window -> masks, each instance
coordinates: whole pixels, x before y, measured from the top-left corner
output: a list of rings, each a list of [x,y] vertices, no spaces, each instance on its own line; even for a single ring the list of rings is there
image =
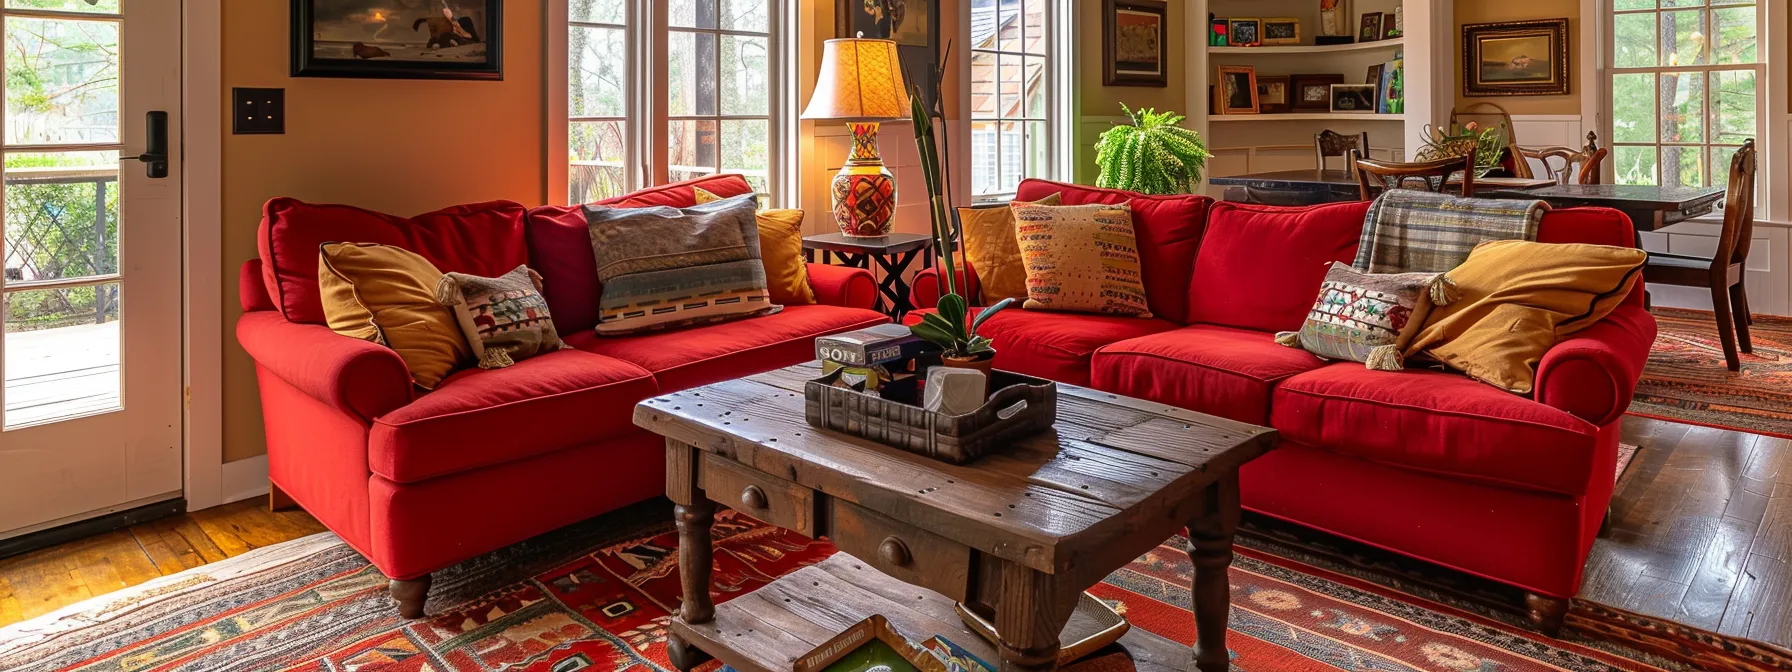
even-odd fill
[[[1760,17],[1755,0],[1658,0],[1614,0],[1610,46],[1614,168],[1618,183],[1681,186],[1712,186],[1726,183],[1730,159],[1745,140],[1758,136],[1763,101],[1757,96],[1757,82],[1765,80],[1765,67],[1759,47]]]
[[[787,21],[783,0],[667,0],[662,25],[636,0],[568,0],[568,180],[571,202],[590,202],[626,193],[651,184],[677,181],[724,172],[741,173],[763,198],[777,193],[784,152],[779,150],[786,131],[781,96],[786,58],[779,50],[779,25]],[[654,41],[663,41],[665,60],[646,58]],[[655,95],[664,95],[664,108],[645,102]],[[653,164],[659,147],[666,147],[662,166]]]
[[[1051,57],[1063,33],[1054,25],[1053,16],[1070,14],[1057,8],[1070,5],[1049,0],[972,0],[970,61],[973,195],[981,199],[998,199],[1012,194],[1023,177],[1058,177],[1053,147],[1069,145],[1055,134],[1055,122],[1062,117],[1060,91],[1067,91],[1065,72]]]

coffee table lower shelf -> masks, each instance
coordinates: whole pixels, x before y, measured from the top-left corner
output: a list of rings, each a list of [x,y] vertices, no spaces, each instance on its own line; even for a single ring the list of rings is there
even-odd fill
[[[838,553],[823,562],[799,570],[749,594],[738,596],[716,607],[713,621],[691,625],[674,617],[671,630],[689,644],[742,672],[788,672],[795,661],[846,629],[875,614],[881,614],[907,639],[921,645],[939,634],[996,667],[1001,663],[995,647],[963,624],[952,599],[886,575],[847,553]],[[1073,618],[1065,633],[1089,629],[1096,620]]]

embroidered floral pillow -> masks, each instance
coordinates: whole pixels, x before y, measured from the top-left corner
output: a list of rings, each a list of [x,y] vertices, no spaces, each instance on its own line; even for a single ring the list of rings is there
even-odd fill
[[[1343,262],[1334,262],[1326,276],[1319,294],[1300,331],[1279,333],[1276,338],[1280,344],[1304,349],[1323,358],[1363,362],[1369,369],[1393,371],[1403,369],[1402,351],[1418,332],[1431,305],[1427,295],[1440,276],[1436,273],[1380,274],[1363,273]]]
[[[437,301],[452,309],[480,367],[486,369],[505,368],[523,359],[568,347],[558,337],[546,302],[540,292],[540,276],[525,266],[520,266],[500,278],[487,278],[459,273],[445,273],[437,288]]]

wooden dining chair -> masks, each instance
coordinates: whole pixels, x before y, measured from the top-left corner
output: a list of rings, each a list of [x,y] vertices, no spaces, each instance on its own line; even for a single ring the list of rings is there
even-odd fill
[[[1346,161],[1345,169],[1349,171],[1350,151],[1355,150],[1360,152],[1362,156],[1367,157],[1371,155],[1367,131],[1350,136],[1328,129],[1314,136],[1317,169],[1322,171],[1327,169],[1327,158],[1338,157]]]
[[[1452,128],[1472,122],[1476,122],[1482,127],[1501,127],[1505,136],[1505,147],[1502,158],[1502,165],[1510,170],[1513,177],[1528,179],[1535,177],[1533,172],[1522,157],[1516,136],[1516,130],[1511,116],[1506,109],[1497,104],[1489,102],[1479,102],[1460,110],[1452,108],[1450,122]]]
[[[1475,170],[1473,154],[1425,162],[1408,163],[1380,161],[1362,158],[1361,153],[1353,152],[1351,158],[1358,181],[1361,199],[1365,201],[1372,200],[1387,190],[1408,188],[1411,182],[1416,181],[1427,191],[1446,193],[1454,174],[1461,173],[1461,194],[1465,197],[1473,197]]]
[[[1753,227],[1757,157],[1754,139],[1749,139],[1732,158],[1725,201],[1724,216],[1715,255],[1707,257],[1661,253],[1651,253],[1645,266],[1645,283],[1707,288],[1711,291],[1713,310],[1727,366],[1730,371],[1740,371],[1739,352],[1753,353],[1749,330],[1752,319],[1745,288],[1746,262],[1750,247]]]
[[[1522,158],[1538,160],[1546,172],[1546,177],[1562,185],[1574,183],[1589,185],[1601,184],[1602,166],[1609,153],[1607,149],[1598,147],[1596,132],[1588,132],[1586,145],[1579,151],[1559,146],[1520,150]],[[1561,160],[1562,166],[1559,171],[1551,160]]]

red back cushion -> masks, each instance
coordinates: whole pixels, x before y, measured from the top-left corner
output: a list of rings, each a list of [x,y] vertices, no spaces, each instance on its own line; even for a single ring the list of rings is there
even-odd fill
[[[1561,208],[1548,212],[1540,222],[1538,232],[1538,242],[1562,244],[1567,243],[1595,244],[1628,247],[1635,247],[1636,233],[1630,218],[1618,210],[1600,207]]]
[[[258,233],[258,244],[264,282],[271,299],[289,322],[318,323],[325,322],[318,283],[319,246],[326,242],[374,243],[396,246],[423,256],[443,272],[459,272],[495,278],[529,261],[524,242],[524,206],[507,200],[457,206],[408,218],[384,214],[352,206],[308,203],[284,197],[267,201]]]
[[[1189,314],[1191,321],[1264,331],[1290,331],[1299,329],[1313,304],[1331,262],[1354,260],[1370,202],[1354,202],[1298,208],[1278,207],[1221,202],[1213,206],[1199,258],[1195,261],[1189,295]]]
[[[1150,310],[1156,317],[1182,324],[1190,322],[1188,310],[1190,273],[1202,242],[1202,236],[1212,199],[1197,195],[1146,196],[1131,192],[1040,180],[1030,179],[1020,182],[1015,200],[1034,201],[1061,193],[1063,205],[1112,204],[1129,203],[1141,258],[1143,281]]]
[[[549,205],[530,209],[527,214],[526,237],[531,267],[543,277],[543,297],[548,303],[558,334],[565,335],[594,328],[599,320],[601,288],[582,206]],[[742,176],[735,174],[724,174],[656,187],[600,201],[596,204],[623,207],[667,206],[681,208],[696,205],[693,187],[699,186],[723,198],[749,193],[753,190]]]

